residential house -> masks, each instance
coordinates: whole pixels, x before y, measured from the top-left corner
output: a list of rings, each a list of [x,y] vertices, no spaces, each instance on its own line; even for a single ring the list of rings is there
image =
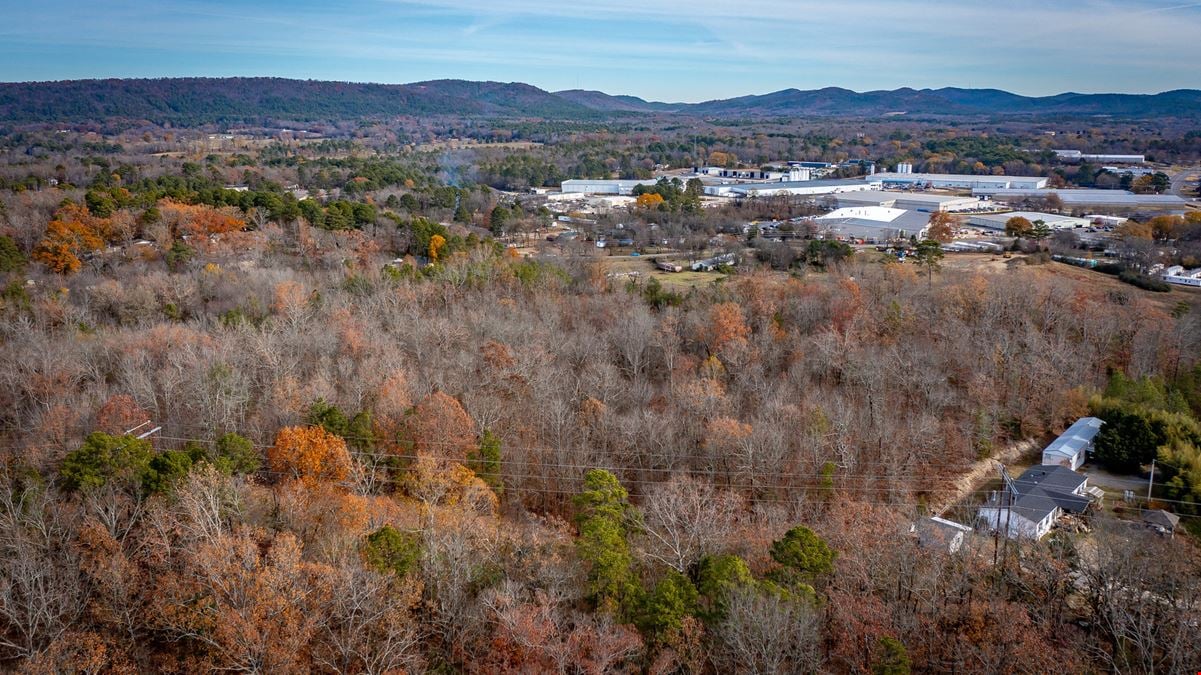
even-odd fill
[[[1105,421],[1095,417],[1086,417],[1078,420],[1073,424],[1044,450],[1042,456],[1042,464],[1064,466],[1074,471],[1080,467],[1087,459],[1088,453],[1093,452],[1095,439]]]
[[[1091,503],[1088,494],[1087,477],[1063,466],[1057,465],[1043,465],[1029,468],[1017,479],[1007,481],[1006,489],[979,509],[978,520],[986,524],[989,529],[1013,538],[1040,539],[1048,533],[1056,521],[1066,513],[1083,513]]]

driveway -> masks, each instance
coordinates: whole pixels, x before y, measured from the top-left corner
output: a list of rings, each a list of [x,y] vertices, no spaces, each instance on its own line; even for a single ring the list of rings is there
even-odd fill
[[[1112,474],[1094,465],[1086,465],[1080,471],[1088,476],[1090,486],[1094,485],[1108,491],[1120,493],[1126,490],[1132,490],[1139,495],[1145,495],[1148,484],[1147,478],[1131,475]]]

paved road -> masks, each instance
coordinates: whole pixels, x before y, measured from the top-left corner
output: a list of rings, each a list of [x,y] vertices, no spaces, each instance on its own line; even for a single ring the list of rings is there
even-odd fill
[[[1194,195],[1184,193],[1187,188],[1190,188],[1189,182],[1191,178],[1195,178],[1199,174],[1201,174],[1201,167],[1195,167],[1182,170],[1172,175],[1170,193],[1190,200]]]

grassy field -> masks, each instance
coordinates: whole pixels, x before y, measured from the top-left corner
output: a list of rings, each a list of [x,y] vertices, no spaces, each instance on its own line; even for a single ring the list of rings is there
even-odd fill
[[[640,279],[656,278],[666,287],[676,290],[685,290],[689,288],[704,286],[722,280],[725,276],[717,273],[685,271],[677,273],[666,272],[657,269],[651,260],[651,256],[631,257],[625,256],[610,256],[600,260],[608,273],[619,274],[638,272]],[[681,258],[676,262],[687,268],[687,259]]]
[[[947,254],[942,263],[944,272],[972,272],[988,274],[1008,274],[1027,275],[1032,279],[1055,279],[1072,280],[1087,284],[1090,289],[1106,292],[1123,293],[1130,297],[1138,297],[1149,301],[1164,311],[1171,313],[1182,301],[1195,308],[1201,308],[1201,289],[1175,286],[1167,293],[1147,291],[1119,281],[1117,277],[1057,262],[1033,265],[1025,264],[1021,255],[1005,258],[997,254],[967,253]],[[655,278],[668,288],[682,290],[719,283],[728,277],[717,273],[684,271],[679,273],[665,272],[657,269],[651,259],[656,256],[647,255],[638,257],[610,256],[598,258],[607,272],[616,275],[637,272],[640,279]],[[860,260],[872,261],[882,259],[884,255],[866,249],[856,254]],[[687,266],[687,258],[680,257],[675,262]],[[775,272],[782,281],[788,276],[783,272]],[[918,280],[925,284],[924,273],[919,273]],[[658,256],[664,259],[673,259],[670,255]]]

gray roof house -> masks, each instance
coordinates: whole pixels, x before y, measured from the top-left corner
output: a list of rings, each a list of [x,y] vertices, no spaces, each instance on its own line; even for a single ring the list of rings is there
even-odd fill
[[[978,520],[983,521],[989,529],[1005,534],[1012,538],[1024,538],[1040,539],[1047,534],[1057,519],[1065,513],[1083,513],[1091,503],[1087,493],[1087,477],[1063,466],[1055,465],[1043,465],[1029,468],[1021,476],[1009,482],[1004,492],[981,507],[978,514]]]
[[[1042,460],[1042,465],[1060,465],[1072,470],[1079,468],[1087,459],[1087,455],[1093,451],[1095,439],[1105,421],[1095,417],[1085,417],[1078,420],[1072,425],[1043,451]]]

